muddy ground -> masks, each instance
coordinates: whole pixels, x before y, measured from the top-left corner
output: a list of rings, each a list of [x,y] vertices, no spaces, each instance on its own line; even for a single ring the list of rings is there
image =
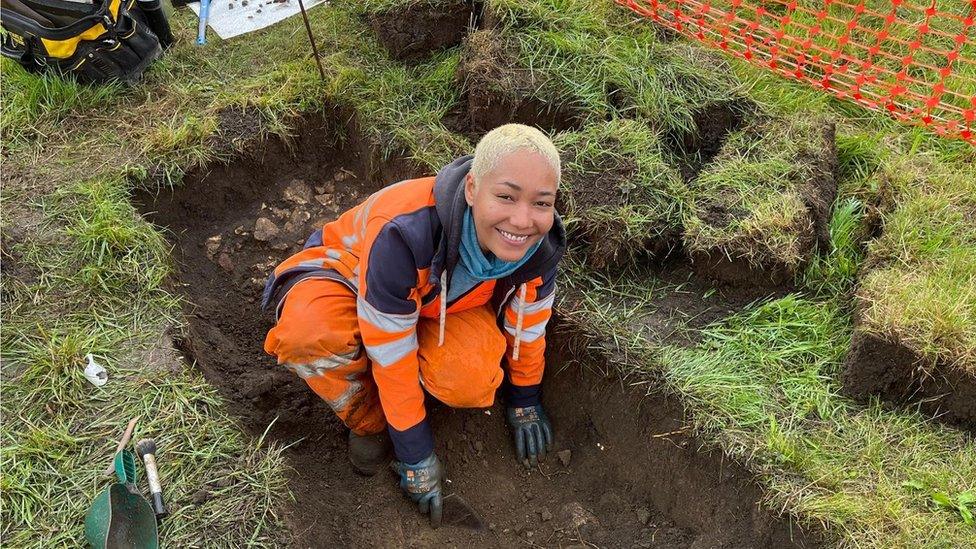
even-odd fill
[[[888,341],[878,335],[860,332],[855,334],[843,370],[843,387],[846,394],[862,401],[877,396],[900,407],[905,406],[919,409],[922,413],[939,421],[976,433],[976,377],[960,368],[941,362],[933,364],[927,361],[901,343]]]
[[[367,154],[354,138],[338,149],[334,124],[325,120],[307,124],[291,149],[276,140],[256,148],[240,161],[205,173],[191,174],[180,189],[136,197],[148,219],[169,229],[175,246],[179,289],[187,298],[188,331],[178,339],[181,350],[227,398],[231,410],[255,437],[269,428],[270,439],[288,445],[289,487],[295,498],[286,511],[287,537],[295,547],[352,546],[412,547],[443,546],[488,547],[538,546],[663,547],[784,547],[817,545],[817,538],[760,508],[761,493],[744,470],[714,452],[699,450],[699,443],[689,436],[680,406],[659,393],[646,396],[648,386],[633,387],[607,372],[606,362],[569,351],[582,348],[580,335],[554,330],[543,398],[557,432],[557,454],[532,471],[517,466],[499,403],[489,410],[455,410],[430,402],[438,453],[448,469],[447,492],[463,496],[482,516],[485,526],[480,532],[451,526],[432,531],[399,490],[392,471],[366,479],[351,472],[346,455],[346,431],[322,402],[298,379],[262,352],[262,342],[273,318],[258,308],[264,278],[277,262],[299,249],[310,232],[394,179],[387,173],[370,178]],[[204,488],[188,500],[173,505],[195,505],[211,497]],[[681,298],[672,297],[671,307],[680,307]]]

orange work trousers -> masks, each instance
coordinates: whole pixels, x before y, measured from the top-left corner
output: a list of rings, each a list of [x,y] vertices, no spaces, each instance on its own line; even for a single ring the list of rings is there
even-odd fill
[[[342,283],[329,279],[309,279],[297,283],[287,295],[276,326],[269,331],[264,346],[266,352],[277,357],[278,362],[302,377],[313,391],[327,402],[340,419],[356,434],[367,435],[380,432],[387,426],[369,361],[362,344],[357,315],[356,294]],[[444,345],[438,346],[439,325],[437,319],[420,318],[417,326],[418,340],[419,383],[434,397],[452,407],[487,407],[492,405],[495,392],[504,377],[500,364],[507,344],[488,304],[446,315]]]

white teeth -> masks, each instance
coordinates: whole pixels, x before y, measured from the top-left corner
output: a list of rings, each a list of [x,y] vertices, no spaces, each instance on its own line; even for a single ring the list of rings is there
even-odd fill
[[[524,242],[528,237],[528,235],[519,236],[499,229],[500,232],[508,239],[517,242]]]

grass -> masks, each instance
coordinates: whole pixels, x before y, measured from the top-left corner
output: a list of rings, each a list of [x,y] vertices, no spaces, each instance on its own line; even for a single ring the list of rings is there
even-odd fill
[[[976,332],[972,329],[976,321],[976,233],[973,222],[976,218],[976,170],[940,172],[940,167],[918,157],[893,164],[888,171],[894,206],[882,219],[883,233],[868,247],[867,266],[870,271],[861,282],[857,297],[864,311],[860,329],[901,344],[925,358],[929,369],[938,362],[976,374]]]
[[[811,295],[795,295],[754,306],[694,334],[692,345],[667,346],[640,325],[653,315],[654,277],[624,269],[603,276],[583,268],[562,279],[587,293],[574,319],[624,353],[626,367],[660,380],[687,404],[700,435],[750,467],[766,489],[771,507],[828,527],[841,545],[864,547],[976,545],[967,517],[976,470],[972,440],[913,415],[885,411],[876,403],[860,408],[837,395],[837,368],[854,329],[850,312],[859,302],[876,304],[862,325],[907,334],[930,356],[972,357],[972,237],[971,146],[934,137],[683,42],[662,42],[653,28],[610,2],[493,0],[487,7],[502,25],[492,33],[506,49],[500,72],[529,83],[520,93],[585,114],[578,128],[555,136],[566,150],[567,184],[608,170],[628,175],[614,185],[641,204],[588,208],[574,223],[601,223],[626,213],[627,237],[690,223],[704,198],[721,198],[714,189],[731,190],[729,205],[759,212],[757,245],[794,258],[788,235],[798,214],[794,160],[804,142],[800,112],[837,120],[841,199],[830,221],[831,247],[801,275]],[[468,138],[450,132],[440,121],[463,100],[454,75],[470,52],[454,47],[411,67],[391,61],[373,38],[361,15],[418,3],[387,0],[366,3],[338,2],[309,12],[328,78],[320,81],[297,17],[243,38],[199,48],[183,42],[152,67],[144,84],[132,88],[94,87],[25,75],[3,60],[0,122],[4,154],[3,368],[0,535],[9,546],[80,546],[85,506],[104,483],[97,476],[128,418],[143,416],[137,435],[157,437],[164,484],[176,516],[165,523],[162,538],[171,546],[278,546],[282,530],[277,514],[285,491],[282,450],[242,434],[205,381],[168,351],[160,335],[180,325],[178,299],[167,286],[169,246],[128,203],[133,186],[178,185],[185,170],[228,160],[257,140],[291,132],[297,117],[341,108],[384,156],[405,156],[430,169],[471,148]],[[793,142],[769,135],[732,134],[725,150],[690,191],[675,178],[676,162],[660,145],[695,128],[695,113],[714,102],[743,101],[776,120],[788,120]],[[109,383],[97,390],[80,375],[88,352],[109,368]],[[172,19],[176,36],[192,36],[196,22],[184,10]],[[880,218],[885,230],[862,257],[866,226]],[[898,168],[923,156],[932,158],[928,174]],[[733,234],[751,234],[739,224]],[[743,179],[750,172],[762,185]]]
[[[490,3],[487,8],[500,23],[490,36],[473,40],[482,47],[475,54],[485,58],[486,42],[501,53],[498,65],[484,84],[505,97],[513,91],[570,110],[584,120],[595,121],[614,115],[642,118],[661,131],[690,132],[695,130],[694,114],[708,105],[737,98],[739,86],[721,58],[697,48],[659,42],[652,27],[633,25],[609,2],[594,4],[577,0],[558,0],[524,3],[503,0]]]
[[[812,256],[814,222],[806,206],[812,195],[829,192],[832,179],[828,154],[829,143],[824,137],[828,121],[799,111],[787,119],[758,119],[729,134],[720,153],[698,176],[692,184],[692,198],[684,223],[684,242],[688,251],[720,254],[745,259],[757,266],[782,265],[794,273]]]
[[[256,546],[277,546],[281,530],[274,505],[285,493],[281,449],[247,439],[225,413],[215,390],[156,341],[163,330],[176,321],[177,300],[162,288],[169,271],[169,249],[161,235],[138,216],[129,203],[125,181],[94,178],[68,186],[40,199],[37,233],[49,236],[5,245],[3,332],[3,399],[0,407],[4,420],[0,450],[3,540],[10,547],[84,546],[83,519],[93,497],[107,482],[100,476],[129,417],[141,416],[134,437],[154,437],[160,448],[160,473],[172,515],[161,528],[162,538],[178,547],[233,546],[245,540]],[[88,353],[108,369],[107,385],[96,389],[82,375]],[[191,503],[192,493],[213,493],[213,499]]]
[[[555,142],[563,157],[563,167],[560,213],[574,237],[587,242],[587,257],[593,267],[630,263],[647,248],[655,244],[672,245],[681,227],[682,212],[687,202],[687,189],[677,169],[665,161],[666,151],[660,136],[641,121],[619,119],[608,122],[590,125],[579,131],[565,132],[558,135]]]
[[[655,302],[643,292],[653,275],[626,273],[618,277],[595,280],[586,271],[573,270],[570,297],[586,295],[568,315],[571,322],[611,350],[624,350],[619,367],[628,372],[638,371],[661,380],[665,388],[678,395],[690,414],[689,420],[699,437],[749,466],[764,487],[770,508],[780,509],[804,522],[824,525],[839,547],[961,547],[976,544],[976,532],[956,506],[936,504],[932,494],[943,494],[952,502],[967,501],[976,488],[976,448],[968,436],[909,414],[886,411],[877,402],[863,408],[838,395],[837,374],[852,334],[851,316],[838,301],[813,299],[795,294],[757,304],[700,331],[701,341],[692,347],[668,345],[647,331],[647,319],[655,317]],[[620,306],[621,295],[645,296],[645,300]]]

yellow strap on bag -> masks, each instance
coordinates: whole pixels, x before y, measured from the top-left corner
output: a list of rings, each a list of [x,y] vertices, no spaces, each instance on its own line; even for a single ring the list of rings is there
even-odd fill
[[[64,40],[50,40],[41,38],[44,47],[50,57],[61,59],[65,59],[73,56],[79,43],[83,40],[93,40],[99,37],[107,31],[103,24],[99,23],[94,25],[89,29],[74,37]],[[118,13],[122,0],[112,0],[109,6],[109,11],[114,22],[118,20]]]

